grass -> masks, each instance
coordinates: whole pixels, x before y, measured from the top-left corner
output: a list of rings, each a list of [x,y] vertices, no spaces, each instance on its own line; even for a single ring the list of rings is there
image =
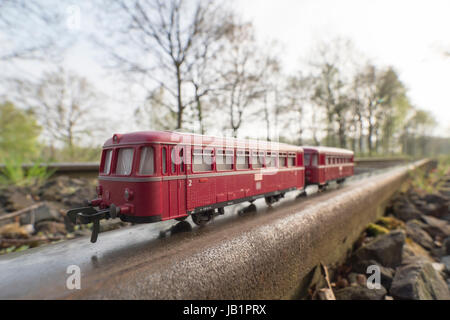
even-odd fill
[[[26,169],[23,168],[23,164],[21,160],[16,158],[6,158],[5,161],[5,166],[2,168],[0,168],[0,184],[3,185],[28,186],[35,185],[39,185],[45,182],[55,171],[50,170],[45,166],[41,165],[40,162],[35,162],[30,168]]]
[[[437,167],[428,172],[426,169],[420,169],[410,173],[410,177],[408,187],[412,188],[416,192],[422,195],[427,194],[431,194],[437,192],[442,186],[445,182],[444,177],[450,175],[450,157],[446,156],[442,156],[438,158],[438,163]]]

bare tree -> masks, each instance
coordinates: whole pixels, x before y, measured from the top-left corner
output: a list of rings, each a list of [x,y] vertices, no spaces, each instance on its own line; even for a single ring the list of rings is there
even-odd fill
[[[314,53],[314,57],[310,63],[313,69],[314,85],[314,93],[312,97],[312,101],[325,110],[327,126],[326,129],[326,145],[346,147],[348,122],[350,103],[348,93],[354,71],[354,61],[355,51],[352,43],[348,40],[338,38],[330,43],[323,43],[318,46]],[[337,135],[338,141],[335,140]]]
[[[236,137],[245,115],[249,106],[263,96],[264,90],[261,80],[264,73],[267,61],[257,53],[258,49],[254,38],[252,24],[235,24],[232,30],[227,33],[228,45],[225,49],[225,54],[222,59],[220,74],[223,82],[223,86],[221,91],[217,98],[216,104],[225,106],[228,110],[229,118],[229,128],[233,131],[233,135]]]
[[[313,140],[315,137],[317,141],[317,139],[314,128],[313,129],[310,122],[309,126],[304,120],[305,116],[305,105],[311,101],[312,97],[312,81],[311,77],[302,75],[300,72],[298,75],[289,77],[288,79],[283,93],[285,97],[285,110],[293,112],[298,134],[298,144],[301,145],[303,144],[303,136],[306,128],[310,129],[313,134]],[[291,117],[288,121],[292,121]]]
[[[164,104],[177,114],[176,130],[182,128],[184,120],[183,115],[187,107],[195,101],[201,112],[201,98],[210,90],[204,86],[205,82],[201,80],[204,75],[202,68],[198,64],[205,64],[214,52],[213,45],[226,31],[226,14],[221,5],[216,0],[169,0],[165,1],[159,0],[144,1],[140,0],[119,0],[113,5],[106,1],[105,11],[109,14],[107,21],[114,21],[114,24],[107,23],[110,33],[110,43],[101,43],[111,54],[116,66],[128,74],[142,76],[138,81],[151,88],[150,93],[158,86],[165,89],[167,100]],[[193,85],[194,90],[188,90],[187,85]]]
[[[45,73],[40,83],[23,89],[23,93],[28,97],[27,104],[31,105],[35,110],[39,119],[43,126],[45,136],[49,139],[50,145],[54,145],[54,142],[60,142],[67,148],[72,155],[75,144],[84,138],[90,137],[93,133],[98,131],[101,127],[94,113],[95,107],[99,100],[99,96],[91,84],[85,79],[63,69],[59,67],[58,71]]]

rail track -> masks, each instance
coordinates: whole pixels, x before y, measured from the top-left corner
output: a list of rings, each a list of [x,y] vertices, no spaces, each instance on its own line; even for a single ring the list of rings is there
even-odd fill
[[[85,162],[81,163],[43,163],[42,166],[46,166],[49,171],[53,172],[53,176],[66,175],[72,177],[88,177],[95,178],[98,176],[99,166],[99,162]],[[355,159],[355,165],[356,167],[355,172],[356,174],[373,170],[406,163],[408,159],[399,157],[397,158],[365,158]],[[25,171],[33,167],[33,164],[25,164],[22,166]],[[0,173],[4,167],[5,169],[5,164],[0,164]]]
[[[332,186],[326,192],[313,194],[303,199],[297,199],[293,193],[283,201],[268,209],[261,201],[256,203],[258,208],[257,213],[237,214],[244,205],[237,205],[226,209],[226,214],[204,228],[195,227],[186,221],[177,223],[170,221],[147,225],[138,225],[100,234],[98,243],[91,245],[86,237],[14,253],[0,257],[0,299],[53,299],[108,299],[113,298],[160,299],[284,299],[302,296],[310,272],[318,263],[333,264],[342,261],[363,228],[381,214],[385,205],[407,177],[409,171],[427,165],[429,161],[424,160],[416,163],[359,175],[350,180],[343,186]],[[81,269],[81,290],[70,290],[66,288],[67,268],[73,264]]]

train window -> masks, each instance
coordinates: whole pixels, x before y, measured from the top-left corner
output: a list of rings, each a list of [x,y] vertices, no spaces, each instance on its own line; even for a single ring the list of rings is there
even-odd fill
[[[232,170],[233,168],[233,162],[234,154],[233,150],[223,150],[220,149],[216,150],[216,164],[217,170],[223,171],[226,170]]]
[[[110,149],[106,151],[105,156],[104,165],[102,173],[107,174],[111,173],[110,172],[111,165],[112,153],[112,149]]]
[[[318,156],[319,155],[315,154],[313,155],[312,156],[311,161],[311,165],[313,166],[317,166],[318,162]]]
[[[310,166],[310,156],[311,158],[310,154],[304,154],[304,162],[305,166]]]
[[[248,169],[249,167],[249,151],[239,150],[237,150],[236,155],[236,168],[239,169]]]
[[[183,173],[185,172],[185,168],[184,153],[184,148],[181,148],[179,153],[180,159],[180,172]]]
[[[194,172],[209,171],[213,170],[212,169],[212,150],[210,149],[194,149],[193,154],[193,168]]]
[[[162,150],[162,173],[165,174],[167,173],[167,148],[163,147]]]
[[[132,148],[121,148],[123,149],[119,149],[116,167],[116,174],[121,175],[128,175],[131,173],[132,167],[134,149]]]
[[[193,152],[193,170],[196,171],[202,171],[203,158],[203,154],[202,149],[194,149]]]
[[[266,158],[266,166],[269,167],[277,167],[277,163],[278,155],[276,152],[268,152]]]
[[[288,158],[288,163],[289,167],[291,167],[295,166],[295,157],[296,159],[295,153],[289,153]]]
[[[171,157],[171,173],[176,173],[176,165],[174,160],[175,159]]]
[[[184,168],[184,147],[181,147],[177,145],[171,149],[171,171],[172,173],[176,173],[176,165],[180,165],[180,172],[183,173],[185,169]]]
[[[139,173],[139,174],[144,175],[150,175],[154,174],[154,149],[151,147],[142,147],[140,151]]]
[[[272,161],[273,163],[273,158],[270,152],[267,152],[266,155],[266,167],[273,167]]]
[[[264,157],[264,152],[260,152],[252,151],[251,161],[253,169],[257,168],[261,168],[263,163]]]
[[[279,160],[279,166],[282,167],[286,167],[287,165],[287,154],[285,153],[280,153]]]
[[[291,166],[301,166],[302,164],[300,158],[298,162],[297,161],[297,154],[295,153],[288,153],[288,165]]]

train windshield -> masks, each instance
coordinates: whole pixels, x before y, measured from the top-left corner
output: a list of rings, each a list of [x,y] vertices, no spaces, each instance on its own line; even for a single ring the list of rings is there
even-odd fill
[[[139,174],[144,175],[150,175],[154,174],[154,151],[152,147],[143,147],[141,150],[140,155]]]
[[[119,150],[117,159],[116,172],[117,175],[128,175],[131,173],[134,150],[133,148],[124,148]]]
[[[112,151],[111,149],[106,151],[105,156],[104,165],[102,173],[104,174],[108,174],[110,173],[111,163],[112,155]]]

